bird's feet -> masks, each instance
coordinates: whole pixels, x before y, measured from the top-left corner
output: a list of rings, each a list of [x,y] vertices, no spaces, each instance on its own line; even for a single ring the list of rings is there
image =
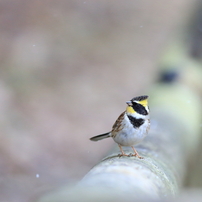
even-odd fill
[[[140,154],[131,154],[131,155],[139,158],[140,159],[144,159],[144,157],[140,156],[138,155]]]
[[[124,154],[126,153],[124,152],[121,145],[119,143],[118,145],[120,149],[121,153],[122,154],[118,154],[118,157],[125,156],[129,157],[134,156],[140,158],[138,159],[143,159],[143,157],[139,156],[138,152],[136,150],[133,146],[131,146],[134,152],[133,154],[131,153],[127,155],[128,154]]]
[[[133,156],[135,156],[139,158],[139,159],[143,159],[143,157],[141,157],[133,146],[131,146],[134,152]]]
[[[124,153],[121,154],[118,154],[118,157],[126,156],[130,156]]]

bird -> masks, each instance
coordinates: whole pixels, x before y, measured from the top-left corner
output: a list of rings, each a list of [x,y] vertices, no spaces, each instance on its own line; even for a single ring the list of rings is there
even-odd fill
[[[112,130],[109,132],[95,136],[90,138],[91,141],[98,141],[107,138],[112,137],[113,139],[118,145],[120,149],[121,153],[119,156],[135,156],[139,158],[140,159],[144,159],[138,153],[134,147],[134,145],[136,145],[142,141],[147,135],[150,127],[149,109],[148,102],[148,98],[147,94],[142,96],[138,96],[133,98],[129,101],[126,102],[127,106],[125,111],[122,113],[120,115],[112,127]],[[126,154],[122,148],[122,146],[126,146],[128,147],[130,146],[134,152],[133,154]]]

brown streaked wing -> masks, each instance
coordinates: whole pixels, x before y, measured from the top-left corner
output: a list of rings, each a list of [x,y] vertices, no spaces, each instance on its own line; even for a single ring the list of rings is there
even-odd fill
[[[112,128],[112,138],[116,133],[117,132],[121,130],[122,130],[123,126],[122,124],[121,124],[124,118],[125,112],[125,110],[118,118],[114,124]]]

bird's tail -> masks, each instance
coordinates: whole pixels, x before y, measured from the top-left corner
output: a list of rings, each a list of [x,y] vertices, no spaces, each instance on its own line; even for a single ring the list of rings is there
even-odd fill
[[[97,141],[110,137],[110,132],[106,133],[92,137],[89,139],[92,141]]]

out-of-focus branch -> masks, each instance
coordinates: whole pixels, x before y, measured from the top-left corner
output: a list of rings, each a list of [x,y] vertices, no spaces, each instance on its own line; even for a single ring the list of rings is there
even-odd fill
[[[183,179],[186,168],[186,163],[188,158],[197,146],[199,135],[201,112],[201,104],[197,93],[189,86],[175,78],[171,82],[164,79],[151,90],[150,97],[151,121],[151,129],[148,137],[136,148],[144,159],[138,159],[135,157],[118,157],[119,152],[118,148],[116,149],[93,168],[87,174],[77,186],[60,191],[51,196],[48,196],[40,200],[44,202],[57,200],[71,198],[71,201],[87,201],[91,200],[102,201],[114,201],[118,199],[128,201],[138,199],[138,200],[159,199],[170,196],[175,196]],[[130,148],[126,148],[126,152],[132,152]],[[168,70],[164,75],[168,74]]]

